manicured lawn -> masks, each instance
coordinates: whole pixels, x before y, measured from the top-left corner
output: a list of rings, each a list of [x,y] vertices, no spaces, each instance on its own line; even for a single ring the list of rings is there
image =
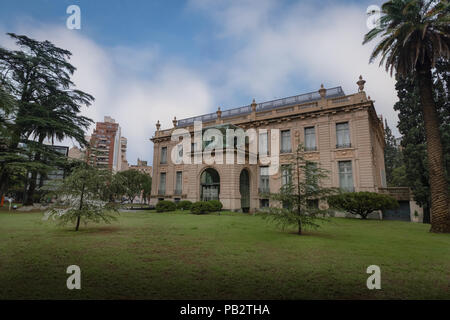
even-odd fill
[[[450,235],[430,234],[428,225],[390,221],[363,221],[355,219],[335,218],[318,230],[299,237],[295,233],[295,228],[283,231],[257,217],[235,213],[228,213],[199,216],[182,213],[160,213],[145,211],[121,213],[118,220],[110,225],[88,225],[76,233],[71,226],[63,228],[42,220],[42,213],[0,212],[0,299],[233,299],[392,299],[450,299]],[[80,266],[82,274],[82,289],[69,291],[66,287],[66,267],[73,264]],[[366,286],[366,267],[373,264],[381,267],[381,290],[368,290]]]

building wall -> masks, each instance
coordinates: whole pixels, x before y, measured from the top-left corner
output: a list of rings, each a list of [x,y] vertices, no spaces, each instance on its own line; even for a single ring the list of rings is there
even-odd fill
[[[322,181],[327,187],[339,187],[338,161],[348,160],[352,162],[353,184],[356,191],[375,191],[382,186],[381,172],[384,168],[384,136],[383,127],[380,120],[376,114],[372,101],[368,99],[363,91],[355,94],[337,98],[323,98],[318,101],[285,107],[274,110],[257,112],[253,110],[251,114],[232,118],[223,119],[219,117],[214,121],[203,123],[203,127],[227,123],[233,124],[244,129],[252,128],[256,129],[265,128],[269,129],[291,130],[291,150],[295,150],[298,144],[304,142],[304,128],[314,126],[315,128],[317,150],[305,153],[306,160],[318,162],[320,167],[330,171],[329,179]],[[176,165],[171,162],[171,152],[177,143],[170,140],[170,136],[174,128],[163,130],[158,128],[152,140],[154,144],[154,154],[153,165],[155,174],[152,185],[151,203],[155,204],[160,199],[171,199],[180,198],[195,201],[200,200],[200,176],[207,164]],[[212,165],[220,174],[220,199],[226,209],[240,210],[239,174],[243,168],[247,168],[250,174],[250,199],[251,211],[259,208],[260,196],[258,192],[259,176],[259,165],[252,164],[238,165],[222,165]],[[336,148],[336,125],[340,122],[349,122],[351,146],[347,148]],[[182,195],[178,196],[173,195],[177,170],[183,172],[183,187]],[[277,191],[281,186],[281,174],[279,170],[275,175],[270,176],[269,181],[271,193]],[[158,190],[161,172],[166,172],[166,195],[158,195]],[[167,164],[160,164],[161,147],[168,147]],[[287,163],[290,154],[280,154],[280,164]],[[193,132],[193,125],[185,128]],[[269,153],[272,148],[269,137]]]

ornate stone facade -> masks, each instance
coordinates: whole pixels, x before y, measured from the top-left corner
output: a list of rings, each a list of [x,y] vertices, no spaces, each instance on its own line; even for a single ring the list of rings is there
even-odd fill
[[[375,191],[386,186],[384,160],[384,125],[377,115],[374,106],[374,101],[367,97],[364,91],[364,80],[360,79],[358,83],[358,92],[346,96],[340,87],[326,90],[322,85],[320,91],[257,104],[254,100],[250,105],[232,110],[218,110],[214,113],[194,118],[203,120],[203,127],[224,125],[229,124],[246,130],[250,128],[259,129],[279,129],[286,133],[279,139],[290,139],[279,144],[290,144],[290,150],[295,150],[299,142],[305,144],[306,134],[309,144],[306,159],[317,162],[322,168],[330,170],[329,179],[323,182],[328,186],[350,188],[355,191]],[[217,191],[218,197],[226,209],[234,210],[253,211],[270,203],[260,194],[263,182],[260,164],[224,164],[220,165],[194,164],[174,164],[169,156],[178,142],[171,141],[171,135],[174,129],[181,127],[194,132],[193,119],[175,120],[172,128],[163,130],[158,120],[156,133],[151,139],[154,144],[153,174],[151,205],[162,199],[177,201],[181,199],[197,201]],[[219,180],[216,188],[205,189],[204,179],[212,179],[210,175],[202,177],[206,168],[213,168],[218,174]],[[280,188],[282,175],[281,171],[268,177],[268,186],[273,193]],[[280,154],[280,165],[286,162],[289,152]],[[270,153],[272,144],[268,138],[268,148]],[[248,204],[243,199],[243,195],[248,198]],[[247,171],[243,176],[243,170]]]

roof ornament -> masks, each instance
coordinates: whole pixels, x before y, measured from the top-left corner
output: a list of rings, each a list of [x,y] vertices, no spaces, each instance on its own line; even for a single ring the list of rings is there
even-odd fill
[[[156,128],[158,132],[159,131],[161,126],[159,119],[156,124]]]
[[[321,84],[321,86],[319,90],[318,91],[322,99],[324,99],[326,96],[326,89],[325,89],[323,84]]]
[[[366,82],[367,81],[363,80],[362,75],[359,76],[359,81],[356,82],[356,85],[357,83],[359,90],[358,88],[358,92],[363,92],[364,90],[364,86]]]
[[[173,125],[175,128],[177,126],[177,122],[176,115],[173,120],[172,119]]]
[[[221,118],[222,112],[220,108],[220,106],[219,106],[217,111],[216,112],[218,120],[219,119]]]
[[[255,98],[253,98],[251,105],[252,112],[256,112],[256,109],[257,105],[255,101]]]

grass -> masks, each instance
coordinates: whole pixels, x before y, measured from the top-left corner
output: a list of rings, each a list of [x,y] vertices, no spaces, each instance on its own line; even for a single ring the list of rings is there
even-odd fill
[[[59,227],[42,219],[42,213],[10,212],[3,210],[0,215],[0,299],[393,299],[450,299],[450,235],[428,233],[429,225],[401,222],[334,218],[316,231],[309,231],[303,236],[295,235],[295,228],[283,231],[256,216],[227,212],[200,216],[183,213],[157,213],[153,211],[124,212],[110,225],[82,225],[80,232],[74,232],[72,226]],[[66,268],[73,264],[80,266],[82,277],[82,290],[68,290]],[[374,264],[381,267],[381,290],[368,290],[366,268]]]

